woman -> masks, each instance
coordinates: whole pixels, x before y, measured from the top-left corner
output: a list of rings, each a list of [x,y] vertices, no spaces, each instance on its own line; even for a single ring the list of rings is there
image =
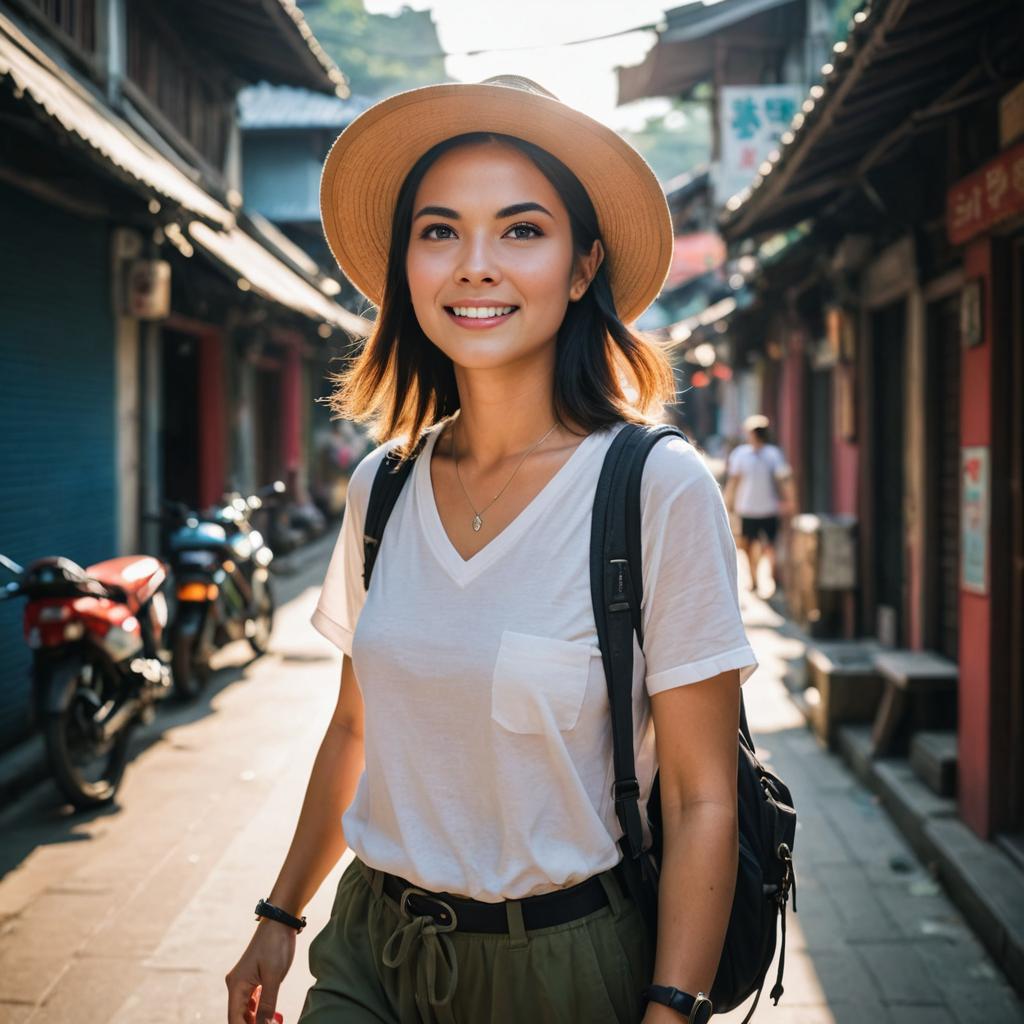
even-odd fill
[[[656,951],[619,880],[608,705],[589,588],[589,515],[604,452],[625,421],[654,422],[673,389],[665,354],[626,328],[656,296],[668,268],[673,236],[663,194],[646,162],[619,137],[524,79],[508,76],[482,83],[425,87],[380,102],[344,130],[327,158],[320,193],[325,232],[342,269],[380,308],[373,335],[339,383],[335,409],[344,416],[372,421],[380,446],[360,462],[312,623],[344,653],[338,703],[315,763],[292,845],[249,946],[228,976],[230,1024],[269,1021],[303,921],[296,919],[348,846],[356,853],[339,884],[329,923],[309,947],[313,975],[300,1022],[678,1022],[684,1015],[642,992],[650,982],[679,989],[691,1003],[712,987],[731,906],[737,859],[736,792],[739,687],[756,665],[738,614],[735,549],[720,492],[695,450],[677,438],[657,443],[643,476],[644,652],[633,659],[637,758],[643,809],[660,763],[664,845]],[[409,454],[425,439],[383,535],[371,585],[364,591],[362,527],[374,474],[388,450]]]

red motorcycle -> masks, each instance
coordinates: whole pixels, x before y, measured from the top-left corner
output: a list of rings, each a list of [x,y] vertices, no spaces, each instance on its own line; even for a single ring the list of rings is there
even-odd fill
[[[132,727],[153,720],[156,702],[171,693],[170,652],[165,649],[168,612],[164,590],[169,571],[158,558],[142,555],[113,558],[83,569],[70,559],[58,557],[41,558],[25,568],[0,554],[0,569],[14,578],[0,588],[0,600],[25,596],[24,636],[33,653],[33,710],[43,732],[50,768],[60,788],[73,805],[81,810],[110,802],[115,795],[125,768]]]

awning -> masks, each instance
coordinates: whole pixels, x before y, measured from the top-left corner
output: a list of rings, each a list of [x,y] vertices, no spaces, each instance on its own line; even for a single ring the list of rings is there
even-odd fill
[[[186,37],[202,40],[205,46],[223,56],[225,64],[247,82],[256,83],[265,80],[317,90],[347,97],[350,91],[345,77],[316,38],[294,0],[175,0],[162,0],[165,16],[184,29]]]
[[[92,93],[32,42],[8,19],[0,13],[0,75],[11,80],[17,97],[23,94],[47,116],[58,122],[71,138],[81,143],[149,195],[170,201],[198,216],[220,225],[231,226],[235,222],[232,213],[210,195],[106,106],[102,99]]]
[[[698,84],[711,78],[714,70],[715,48],[707,45],[707,37],[739,26],[750,19],[795,2],[797,0],[722,0],[710,3],[697,0],[664,12],[666,28],[659,33],[658,40],[640,65],[618,68],[618,105],[643,98],[686,94]],[[759,26],[759,32],[769,26]]]
[[[218,231],[199,221],[193,221],[187,228],[192,239],[224,266],[231,270],[243,289],[251,289],[271,301],[277,302],[312,318],[331,323],[359,336],[366,336],[372,327],[371,323],[333,302],[240,228]]]
[[[836,45],[833,58],[786,132],[776,160],[769,160],[747,189],[728,201],[720,223],[727,239],[758,237],[780,230],[835,206],[846,197],[870,190],[864,177],[908,146],[923,126],[1005,89],[1005,83],[990,80],[980,54],[1016,43],[1013,32],[999,32],[1000,18],[1012,20],[1021,0],[877,0],[854,16],[848,39]]]

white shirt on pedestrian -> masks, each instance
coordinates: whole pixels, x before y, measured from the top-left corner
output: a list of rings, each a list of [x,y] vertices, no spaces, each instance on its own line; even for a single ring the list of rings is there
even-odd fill
[[[774,480],[780,480],[792,472],[780,448],[772,444],[765,444],[757,448],[747,442],[738,446],[730,453],[727,464],[728,476],[738,476],[739,480],[735,491],[734,506],[737,514],[745,518],[763,518],[779,515],[780,503]]]
[[[312,621],[317,630],[352,658],[365,707],[365,770],[341,823],[347,843],[365,863],[426,888],[493,902],[538,894],[577,883],[618,863],[621,831],[612,802],[611,720],[590,592],[590,527],[592,503],[604,455],[622,423],[589,434],[539,493],[503,531],[466,561],[450,542],[436,507],[429,462],[441,425],[433,425],[385,529],[368,593],[364,593],[362,536],[371,483],[390,442],[365,456],[352,474],[343,521]],[[677,437],[659,440],[647,460],[642,481],[642,524],[644,653],[634,640],[633,704],[637,770],[644,812],[657,766],[649,696],[738,668],[742,684],[758,665],[739,615],[735,545],[719,487],[695,447]]]

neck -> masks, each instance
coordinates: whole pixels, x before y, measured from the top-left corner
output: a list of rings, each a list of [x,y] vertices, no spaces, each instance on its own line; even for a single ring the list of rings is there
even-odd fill
[[[484,470],[521,455],[543,437],[555,423],[551,375],[543,374],[513,382],[497,379],[498,374],[468,373],[457,367],[456,374],[461,406],[446,434],[444,452],[451,453],[454,427],[454,454],[460,461]],[[544,441],[543,449],[577,444],[585,430],[576,434],[559,424]]]

